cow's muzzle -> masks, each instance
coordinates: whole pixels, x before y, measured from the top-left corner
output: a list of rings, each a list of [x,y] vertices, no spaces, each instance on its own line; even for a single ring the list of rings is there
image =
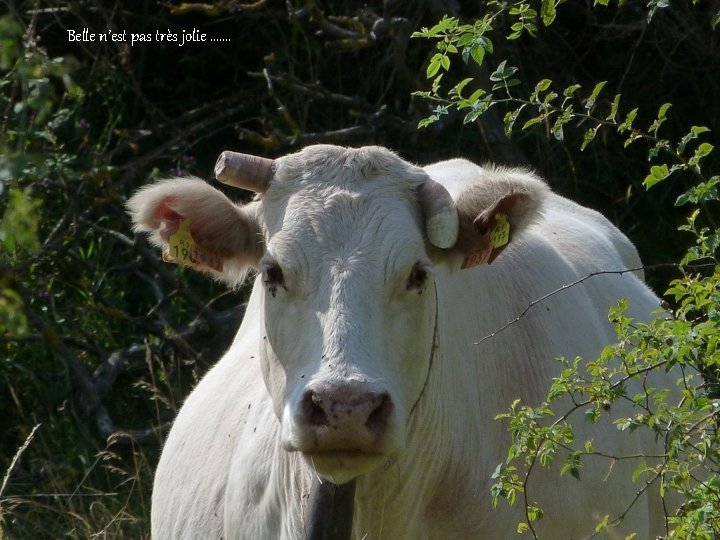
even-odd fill
[[[312,431],[319,449],[340,449],[373,451],[386,432],[393,406],[388,393],[342,386],[338,388],[307,389],[301,401],[299,422],[307,429]]]
[[[395,406],[388,392],[372,384],[353,381],[339,384],[319,383],[308,386],[304,391],[294,415],[292,450],[299,450],[311,461],[318,473],[341,484],[344,479],[349,479],[369,471],[381,463],[395,447],[393,434]]]

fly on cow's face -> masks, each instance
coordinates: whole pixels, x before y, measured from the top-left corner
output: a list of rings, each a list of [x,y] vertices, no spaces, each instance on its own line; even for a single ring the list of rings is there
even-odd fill
[[[277,292],[277,288],[280,287],[285,288],[284,276],[281,267],[276,263],[270,263],[263,270],[264,277],[263,282],[272,296],[275,297]]]

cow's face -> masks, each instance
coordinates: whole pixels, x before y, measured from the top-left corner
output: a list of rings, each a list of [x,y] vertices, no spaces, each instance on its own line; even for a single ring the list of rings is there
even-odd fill
[[[493,261],[500,251],[494,235],[500,222],[516,233],[531,221],[547,188],[537,179],[503,170],[486,172],[469,164],[461,166],[462,187],[453,200],[445,188],[430,179],[424,171],[405,162],[385,149],[374,147],[358,149],[315,146],[274,161],[238,154],[224,153],[215,169],[219,179],[260,192],[260,199],[239,207],[217,190],[199,179],[171,179],[143,188],[127,202],[137,230],[148,232],[153,243],[167,250],[182,223],[194,242],[187,263],[231,283],[239,283],[250,266],[258,270],[262,313],[248,312],[247,317],[262,317],[261,358],[265,382],[281,425],[282,444],[290,451],[301,451],[320,474],[340,484],[372,469],[403,449],[409,417],[422,394],[431,366],[438,300],[428,248],[432,245],[434,259],[464,267]]]
[[[294,155],[278,161],[274,179],[262,199],[266,229],[266,250],[259,264],[264,290],[263,314],[265,329],[262,358],[265,380],[282,426],[282,443],[287,450],[302,452],[320,474],[336,482],[344,482],[374,467],[403,447],[407,418],[423,392],[432,352],[436,307],[432,264],[426,252],[421,210],[415,194],[425,175],[391,155],[346,150],[330,155]]]

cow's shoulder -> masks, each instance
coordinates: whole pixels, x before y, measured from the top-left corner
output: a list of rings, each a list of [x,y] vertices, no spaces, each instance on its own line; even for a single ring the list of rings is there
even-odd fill
[[[536,225],[536,233],[548,241],[566,258],[575,266],[596,270],[617,271],[632,269],[642,280],[643,274],[641,268],[642,264],[636,248],[628,238],[613,223],[600,213],[553,193],[545,202],[541,218]]]

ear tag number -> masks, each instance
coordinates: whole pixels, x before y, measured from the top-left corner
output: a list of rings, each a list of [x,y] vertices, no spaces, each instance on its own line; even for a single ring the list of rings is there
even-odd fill
[[[215,253],[202,248],[201,246],[195,243],[186,220],[181,220],[177,231],[169,236],[168,241],[168,245],[162,250],[162,260],[170,263],[187,265],[201,271],[208,270],[213,270],[217,272],[223,272],[223,260]]]
[[[511,227],[506,214],[497,212],[494,216],[494,227],[489,233],[485,233],[477,237],[478,244],[470,251],[466,255],[461,265],[461,269],[466,269],[485,264],[491,264],[495,259],[504,249],[508,244],[510,240]]]
[[[163,260],[170,263],[193,265],[192,255],[195,244],[189,229],[187,221],[181,220],[177,231],[170,235],[168,239],[169,244],[166,250],[163,250]]]
[[[495,226],[491,234],[492,244],[494,249],[498,249],[508,244],[510,237],[510,224],[507,219],[507,215],[498,212],[495,216]]]

